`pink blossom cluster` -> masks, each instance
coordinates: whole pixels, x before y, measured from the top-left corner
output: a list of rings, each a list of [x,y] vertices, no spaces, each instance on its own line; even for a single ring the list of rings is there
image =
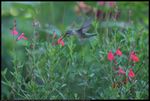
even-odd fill
[[[108,52],[107,58],[109,61],[113,61],[115,63],[113,64],[118,64],[116,60],[117,57],[116,56],[122,57],[121,56],[123,55],[120,49],[117,49],[115,53],[114,53],[111,51]],[[125,72],[125,69],[124,71],[122,67],[118,66],[118,68],[114,70],[117,70],[119,75],[125,75],[126,77],[126,73],[129,78],[134,78],[135,77],[135,73],[134,73],[132,68],[129,68],[128,72],[127,69]],[[134,63],[139,62],[139,58],[138,57],[135,53],[134,51],[131,51],[129,58],[129,60],[130,60]]]

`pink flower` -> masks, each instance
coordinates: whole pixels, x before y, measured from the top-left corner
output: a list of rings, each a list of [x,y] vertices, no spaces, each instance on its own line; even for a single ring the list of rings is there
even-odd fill
[[[11,32],[11,34],[16,35],[18,34],[18,30],[17,32],[16,28],[15,26]]]
[[[112,52],[113,51],[110,51],[107,56],[108,60],[112,61],[113,59],[114,61],[114,56]]]
[[[130,68],[128,75],[130,77],[134,77],[135,75],[133,71],[132,72],[132,68]]]
[[[53,32],[53,38],[55,39],[57,36],[56,32]]]
[[[106,3],[104,1],[100,1],[97,3],[101,6],[102,6]]]
[[[57,43],[62,45],[63,47],[64,45],[64,40],[63,42],[62,37],[58,39]]]
[[[122,55],[122,51],[121,53],[120,49],[117,49],[116,54],[120,56]]]
[[[121,68],[119,66],[119,74],[125,74],[125,71]]]
[[[134,52],[133,50],[130,55],[130,59],[135,62],[138,62],[139,60],[139,59]]]
[[[64,42],[62,40],[61,45],[64,46]]]
[[[112,1],[110,2],[108,2],[108,3],[110,7],[114,7],[116,4],[116,2]]]
[[[19,40],[23,38],[24,40],[28,40],[27,39],[24,35],[24,33],[23,33],[16,39]]]

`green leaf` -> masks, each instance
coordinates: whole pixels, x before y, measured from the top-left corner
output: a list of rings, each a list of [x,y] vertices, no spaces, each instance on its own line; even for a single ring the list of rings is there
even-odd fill
[[[6,75],[7,71],[7,68],[6,68],[2,71],[2,75]]]

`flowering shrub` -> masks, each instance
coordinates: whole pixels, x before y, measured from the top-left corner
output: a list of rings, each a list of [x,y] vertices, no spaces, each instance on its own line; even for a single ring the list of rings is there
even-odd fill
[[[137,75],[134,74],[136,73],[134,73],[132,68],[134,68],[133,65],[134,67],[134,63],[139,61],[139,59],[136,55],[134,51],[132,51],[129,57],[131,58],[126,59],[129,61],[125,63],[129,63],[131,59],[132,63],[131,61],[132,64],[124,65],[126,66],[121,65],[117,62],[118,58],[119,58],[123,55],[120,49],[117,49],[115,53],[113,55],[112,51],[109,51],[108,55],[107,56],[107,57],[109,61],[113,61],[114,65],[115,69],[114,67],[114,72],[118,73],[119,75],[115,74],[116,76],[115,77],[118,77],[120,75],[122,75],[121,77],[124,77],[123,79],[118,79],[122,81],[113,81],[116,83],[117,82],[121,82],[122,83],[121,86],[123,86],[124,79],[123,81],[124,78],[125,78],[126,82],[125,84],[129,83],[128,82],[128,78],[130,81]],[[119,57],[117,57],[118,54]],[[116,78],[113,79],[115,80]]]
[[[16,20],[14,20],[14,26],[11,32],[11,34],[16,36],[17,34],[18,36],[18,32],[16,28]],[[23,32],[22,34],[19,35],[16,40],[17,40],[17,41],[22,39],[27,40],[27,36],[26,38]]]

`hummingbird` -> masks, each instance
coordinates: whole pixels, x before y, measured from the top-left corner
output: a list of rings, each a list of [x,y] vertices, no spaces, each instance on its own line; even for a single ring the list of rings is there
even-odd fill
[[[76,29],[71,29],[67,30],[64,36],[68,35],[68,36],[72,35],[76,35],[80,37],[81,39],[85,38],[89,38],[93,36],[96,36],[98,34],[86,34],[86,33],[90,28],[92,21],[91,19],[87,19],[89,20],[85,21],[81,27],[82,28]]]

